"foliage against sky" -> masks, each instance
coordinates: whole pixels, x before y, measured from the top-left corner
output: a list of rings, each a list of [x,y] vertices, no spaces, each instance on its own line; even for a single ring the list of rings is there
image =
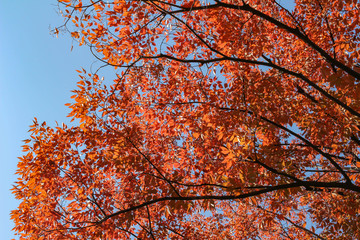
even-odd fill
[[[18,209],[12,212],[16,231],[25,239],[265,239],[345,239],[360,238],[359,223],[360,198],[359,161],[360,74],[357,66],[359,59],[359,27],[360,3],[356,1],[297,1],[294,10],[290,11],[277,2],[260,0],[198,1],[79,1],[61,0],[60,7],[66,21],[64,26],[55,29],[54,34],[66,30],[82,45],[87,45],[98,60],[117,74],[110,84],[95,72],[79,70],[78,88],[74,90],[73,102],[68,105],[72,111],[68,117],[76,120],[72,126],[61,125],[50,127],[35,120],[18,166],[19,180],[14,188],[15,196],[22,201]]]

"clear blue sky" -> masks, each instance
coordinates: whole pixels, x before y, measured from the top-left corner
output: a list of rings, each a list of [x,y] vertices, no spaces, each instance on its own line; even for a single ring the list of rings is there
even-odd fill
[[[88,70],[94,59],[86,47],[78,47],[74,41],[74,49],[70,52],[72,41],[68,35],[61,35],[57,38],[49,34],[49,28],[61,25],[63,21],[61,16],[57,14],[56,0],[39,0],[35,1],[25,0],[0,0],[0,108],[1,112],[0,123],[0,155],[1,159],[0,176],[0,239],[10,239],[15,237],[11,229],[13,225],[9,218],[10,210],[16,208],[18,203],[14,199],[9,190],[16,179],[15,172],[18,157],[22,155],[21,148],[22,140],[28,138],[28,127],[32,122],[33,118],[37,117],[39,121],[44,121],[53,126],[55,121],[62,122],[69,122],[65,117],[68,111],[64,104],[70,102],[71,90],[75,88],[78,79],[76,70],[83,66]]]
[[[89,69],[94,60],[86,46],[79,48],[74,41],[74,50],[70,52],[72,41],[68,35],[61,35],[57,38],[49,34],[49,28],[61,25],[63,20],[57,13],[56,0],[39,0],[35,1],[25,0],[1,0],[0,8],[0,110],[2,114],[0,118],[0,151],[1,163],[0,172],[0,239],[10,239],[15,237],[11,229],[13,225],[9,218],[10,210],[15,209],[18,204],[11,194],[10,187],[17,178],[14,174],[18,157],[22,155],[21,149],[22,141],[28,137],[28,127],[32,122],[33,118],[37,117],[40,122],[44,121],[53,126],[55,121],[68,123],[66,116],[69,110],[63,104],[70,102],[71,90],[75,89],[78,79],[76,69],[84,68]],[[283,1],[287,7],[293,7],[293,1]]]

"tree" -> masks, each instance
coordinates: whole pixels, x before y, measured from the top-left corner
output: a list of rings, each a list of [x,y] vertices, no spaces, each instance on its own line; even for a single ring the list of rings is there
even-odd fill
[[[230,0],[198,1],[126,0],[102,1],[60,0],[60,6],[67,22],[55,31],[66,30],[82,45],[88,45],[96,58],[117,75],[110,83],[102,80],[98,73],[78,69],[80,80],[70,105],[72,126],[60,125],[53,127],[35,120],[30,129],[31,135],[24,147],[25,154],[20,159],[17,172],[20,176],[12,191],[21,202],[18,209],[12,212],[16,232],[26,239],[360,239],[360,156],[360,74],[356,67],[360,58],[360,2],[355,0],[296,0],[295,10],[289,10],[274,0]]]

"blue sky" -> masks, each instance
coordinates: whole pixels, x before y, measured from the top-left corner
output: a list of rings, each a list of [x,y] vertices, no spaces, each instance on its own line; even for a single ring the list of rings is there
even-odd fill
[[[57,38],[49,34],[49,28],[62,25],[62,17],[57,14],[56,0],[40,0],[36,1],[22,0],[1,0],[0,8],[0,109],[2,114],[0,118],[0,151],[1,157],[0,178],[0,191],[1,195],[0,202],[0,227],[1,239],[10,239],[15,237],[11,230],[13,224],[9,218],[10,210],[16,208],[18,203],[14,199],[9,190],[12,184],[17,178],[14,174],[18,157],[22,155],[21,147],[23,139],[28,138],[28,130],[33,118],[37,117],[39,121],[44,121],[53,126],[55,122],[69,122],[66,118],[68,111],[65,103],[70,102],[71,90],[75,89],[78,74],[75,70],[81,67],[89,69],[94,59],[86,47],[80,47],[74,42],[74,49],[70,52],[72,41],[68,35],[61,35]]]
[[[0,178],[0,212],[1,222],[0,227],[1,239],[10,239],[15,237],[11,229],[13,225],[9,218],[10,210],[15,209],[18,203],[13,197],[9,189],[17,177],[14,173],[16,169],[17,157],[22,155],[21,146],[24,139],[28,138],[28,129],[34,117],[38,118],[39,122],[45,121],[50,125],[54,125],[55,121],[68,123],[66,116],[69,110],[63,104],[70,102],[71,90],[75,89],[78,79],[76,69],[84,68],[89,69],[94,60],[87,47],[77,47],[77,43],[72,41],[68,35],[61,35],[57,38],[51,35],[49,30],[54,27],[62,25],[63,19],[57,13],[56,0],[45,1],[41,0],[36,1],[22,0],[1,0],[0,7],[0,108],[2,115],[0,119],[0,151],[1,157]],[[293,1],[281,1],[291,5]],[[72,43],[75,47],[70,51]]]

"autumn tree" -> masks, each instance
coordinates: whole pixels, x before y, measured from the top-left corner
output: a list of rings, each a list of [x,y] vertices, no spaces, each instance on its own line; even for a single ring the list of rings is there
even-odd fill
[[[18,165],[19,178],[12,191],[21,202],[17,210],[12,211],[16,232],[24,239],[360,239],[360,132],[360,71],[356,68],[360,58],[360,3],[356,0],[296,0],[294,10],[276,0],[124,0],[102,1],[60,0],[59,5],[66,22],[54,31],[66,31],[82,45],[88,46],[96,58],[105,65],[100,67],[117,75],[112,81],[104,81],[97,71],[78,70],[80,78],[70,105],[72,126],[58,125],[51,127],[35,120]]]

